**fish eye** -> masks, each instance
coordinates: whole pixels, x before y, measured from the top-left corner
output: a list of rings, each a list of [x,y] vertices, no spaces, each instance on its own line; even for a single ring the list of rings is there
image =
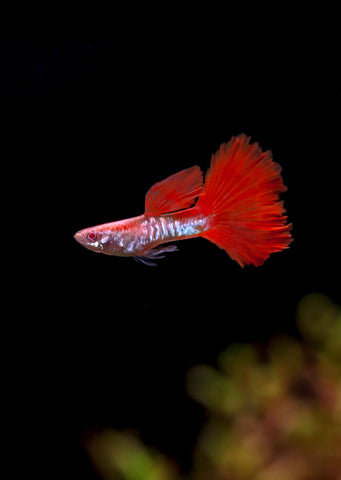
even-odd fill
[[[87,238],[90,242],[94,242],[96,240],[97,236],[96,232],[95,231],[91,231],[87,233]]]

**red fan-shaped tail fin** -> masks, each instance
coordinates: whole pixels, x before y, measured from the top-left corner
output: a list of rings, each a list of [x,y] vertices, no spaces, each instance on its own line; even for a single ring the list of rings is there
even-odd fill
[[[145,215],[159,215],[176,211],[191,207],[195,200],[202,191],[203,175],[201,169],[197,166],[193,166],[168,177],[162,181],[155,184],[150,188],[146,195],[145,204]]]
[[[217,153],[212,156],[211,165],[207,173],[203,189],[196,206],[201,212],[210,217],[210,226],[203,236],[223,249],[242,266],[249,264],[260,265],[273,253],[287,248],[291,241],[290,229],[292,225],[286,225],[286,218],[283,202],[279,201],[279,193],[286,191],[281,175],[281,167],[272,160],[272,156],[270,151],[263,152],[257,143],[250,144],[250,138],[242,134],[233,138],[226,144],[222,144]]]

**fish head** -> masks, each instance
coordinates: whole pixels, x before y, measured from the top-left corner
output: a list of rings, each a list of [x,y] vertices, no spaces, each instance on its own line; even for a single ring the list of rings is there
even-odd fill
[[[108,232],[103,231],[97,227],[91,227],[78,231],[74,236],[75,240],[83,246],[88,249],[95,252],[111,254],[109,252],[111,241],[110,242],[111,236]]]

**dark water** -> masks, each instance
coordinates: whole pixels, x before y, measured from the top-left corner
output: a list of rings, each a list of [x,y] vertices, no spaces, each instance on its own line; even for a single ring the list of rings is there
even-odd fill
[[[112,34],[111,22],[106,22],[102,35],[76,36],[73,41],[0,41],[3,68],[0,91],[9,104],[8,131],[19,131],[22,144],[16,152],[33,152],[33,162],[23,167],[22,183],[31,178],[30,196],[37,221],[50,234],[46,251],[46,282],[54,304],[66,312],[63,322],[51,321],[62,343],[67,342],[74,378],[73,389],[78,413],[68,421],[71,429],[78,423],[81,434],[89,428],[100,425],[139,430],[144,441],[176,459],[185,470],[190,467],[192,447],[203,420],[203,411],[187,396],[184,385],[187,368],[198,363],[214,363],[219,352],[232,342],[262,342],[282,332],[296,335],[295,311],[298,300],[309,291],[323,292],[338,301],[337,226],[334,193],[339,156],[336,121],[340,98],[330,57],[333,46],[291,24],[291,28],[271,26],[264,34],[255,25],[245,33],[235,27],[226,31],[205,28],[192,34],[183,26],[178,30],[157,28]],[[283,197],[293,229],[294,242],[289,250],[272,256],[262,267],[239,267],[214,245],[202,239],[178,243],[180,252],[168,255],[156,268],[148,268],[130,260],[100,256],[81,248],[71,237],[78,229],[143,213],[145,191],[155,182],[179,170],[197,164],[205,171],[212,155],[222,142],[243,131],[264,148],[273,150],[274,159],[281,164],[288,191]],[[94,478],[83,451],[82,478]]]

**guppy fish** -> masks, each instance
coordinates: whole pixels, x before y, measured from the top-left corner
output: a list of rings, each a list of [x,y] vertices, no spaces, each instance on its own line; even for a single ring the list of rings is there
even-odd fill
[[[279,200],[279,194],[287,190],[283,183],[280,166],[272,160],[271,151],[263,152],[257,143],[250,144],[250,137],[240,134],[221,146],[212,159],[203,184],[202,170],[197,166],[185,169],[152,186],[145,196],[145,214],[136,217],[83,229],[76,233],[74,237],[81,245],[93,251],[115,256],[132,257],[146,264],[155,265],[153,260],[164,257],[163,253],[177,251],[177,246],[167,244],[174,241],[198,237],[206,238],[227,252],[229,256],[243,267],[246,264],[260,265],[273,253],[287,248],[291,241],[290,230],[292,226],[287,224],[283,202]]]

